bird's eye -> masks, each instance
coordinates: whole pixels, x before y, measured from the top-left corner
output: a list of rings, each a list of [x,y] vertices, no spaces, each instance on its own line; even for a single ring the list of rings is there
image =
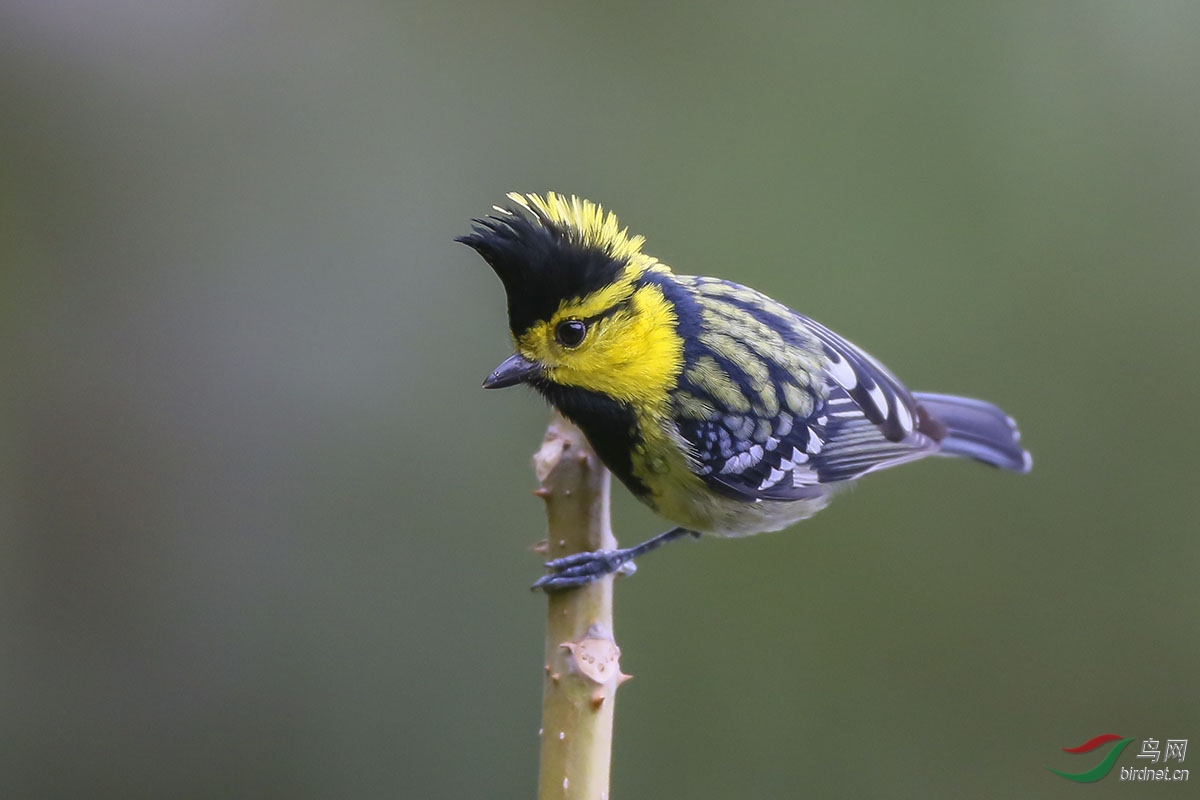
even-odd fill
[[[555,335],[558,342],[565,347],[572,348],[578,346],[583,340],[587,331],[587,327],[584,322],[577,320],[567,320],[558,324]]]

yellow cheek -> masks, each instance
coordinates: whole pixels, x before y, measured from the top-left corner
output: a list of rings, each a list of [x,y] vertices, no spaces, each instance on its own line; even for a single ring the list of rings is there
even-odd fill
[[[646,286],[635,291],[627,308],[599,322],[583,346],[576,351],[564,351],[555,359],[547,374],[553,381],[602,393],[620,402],[642,407],[662,408],[667,402],[667,391],[674,387],[683,362],[683,342],[676,331],[676,318],[673,308],[657,286]]]
[[[515,341],[517,350],[526,358],[537,363],[549,366],[556,362],[556,355],[552,352],[550,343],[552,339],[549,326],[546,322],[537,322]]]

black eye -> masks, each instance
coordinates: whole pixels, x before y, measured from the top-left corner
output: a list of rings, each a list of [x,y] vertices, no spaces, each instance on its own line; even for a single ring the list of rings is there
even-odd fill
[[[587,327],[584,322],[577,320],[567,320],[558,324],[556,331],[556,339],[561,345],[571,348],[578,346],[583,340],[587,331]]]

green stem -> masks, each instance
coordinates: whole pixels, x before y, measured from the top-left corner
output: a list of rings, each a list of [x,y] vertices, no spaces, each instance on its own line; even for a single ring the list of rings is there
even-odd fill
[[[548,595],[539,785],[538,800],[604,800],[608,798],[615,689],[627,678],[619,669],[619,651],[612,634],[613,575],[608,575],[580,588]],[[533,461],[541,486],[537,494],[545,499],[548,519],[548,558],[599,549],[615,549],[617,545],[611,531],[609,505],[610,477],[579,430],[556,413],[549,426],[542,446]]]

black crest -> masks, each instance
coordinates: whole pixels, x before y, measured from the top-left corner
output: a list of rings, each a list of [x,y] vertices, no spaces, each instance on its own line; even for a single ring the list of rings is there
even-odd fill
[[[518,337],[537,321],[549,319],[563,300],[583,297],[613,282],[626,266],[626,260],[615,257],[601,241],[585,241],[578,228],[518,203],[487,217],[474,220],[472,233],[455,239],[476,250],[494,270],[505,286],[511,330]]]

